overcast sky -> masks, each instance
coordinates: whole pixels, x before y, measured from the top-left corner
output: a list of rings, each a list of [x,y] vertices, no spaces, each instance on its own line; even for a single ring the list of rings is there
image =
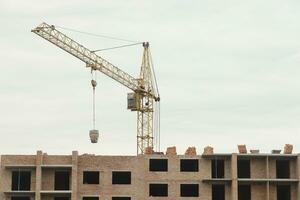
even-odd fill
[[[168,146],[177,146],[178,153],[182,154],[188,146],[196,146],[200,154],[206,145],[214,146],[216,152],[237,152],[236,144],[247,144],[249,149],[259,149],[263,152],[268,152],[272,149],[282,149],[285,143],[293,143],[296,151],[300,152],[300,11],[300,0],[195,0],[191,1],[157,0],[146,1],[142,0],[97,0],[93,1],[55,0],[50,1],[36,0],[19,1],[15,0],[0,0],[0,51],[1,55],[0,88],[0,154],[33,154],[40,149],[51,154],[68,154],[77,149],[80,153],[111,154],[136,154],[136,113],[126,110],[126,100],[128,89],[113,80],[99,73],[97,92],[97,128],[100,132],[99,144],[90,144],[88,133],[91,128],[92,90],[90,84],[90,73],[82,62],[29,31],[44,21],[51,24],[83,31],[140,41],[149,41],[162,99],[161,106],[161,150],[165,151]],[[137,78],[142,58],[142,46],[136,46],[123,49],[104,52],[98,54]],[[60,30],[92,50],[109,47],[127,43],[113,41],[62,30]]]

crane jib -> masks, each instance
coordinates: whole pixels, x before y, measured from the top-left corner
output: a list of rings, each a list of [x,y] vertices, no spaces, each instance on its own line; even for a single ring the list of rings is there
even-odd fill
[[[31,31],[42,37],[60,48],[76,57],[86,63],[91,63],[95,64],[97,69],[108,76],[114,79],[125,86],[134,91],[136,91],[139,87],[138,83],[136,79],[104,59],[99,56],[82,45],[76,42],[64,34],[55,29],[55,27],[44,23]]]

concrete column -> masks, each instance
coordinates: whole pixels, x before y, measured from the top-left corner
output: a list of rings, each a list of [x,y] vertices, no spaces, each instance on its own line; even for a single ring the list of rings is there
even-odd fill
[[[269,200],[270,198],[270,184],[268,180],[266,183],[266,200]]]
[[[72,175],[71,182],[72,180],[71,186],[72,191],[71,200],[78,200],[78,185],[77,181],[78,167],[78,153],[77,151],[73,151],[72,154],[72,173],[71,177]]]
[[[299,200],[300,198],[300,181],[299,183],[300,179],[300,154],[298,154],[297,161],[297,171],[298,185],[297,191],[298,197],[297,199]]]
[[[36,181],[35,196],[35,200],[41,200],[41,197],[40,192],[42,188],[41,189],[42,181],[42,171],[41,167],[43,160],[43,155],[42,151],[37,151],[36,160]]]
[[[269,180],[268,180],[266,184],[266,200],[269,200],[270,198],[270,185]],[[269,158],[270,157],[266,156],[266,179],[268,179],[270,178],[269,173]]]
[[[238,184],[237,177],[238,179],[237,174],[237,154],[235,153],[233,153],[231,159],[231,174],[232,178],[231,191],[231,200],[238,200]]]

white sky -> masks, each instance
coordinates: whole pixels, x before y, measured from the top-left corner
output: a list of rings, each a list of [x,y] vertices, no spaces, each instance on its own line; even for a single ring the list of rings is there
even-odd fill
[[[82,62],[35,35],[29,31],[42,22],[89,32],[142,41],[150,41],[151,49],[162,98],[161,141],[162,151],[168,146],[177,146],[178,152],[182,154],[188,146],[196,146],[200,154],[205,145],[213,145],[216,152],[237,152],[236,144],[247,144],[249,149],[260,149],[264,152],[268,152],[272,149],[282,149],[285,143],[295,144],[295,151],[300,152],[300,36],[300,1],[296,0],[213,0],[195,1],[154,0],[150,1],[140,0],[97,0],[93,1],[55,0],[50,1],[38,0],[0,0],[0,51],[1,55],[0,88],[0,154],[12,153],[25,154],[34,153],[39,149],[49,153],[69,154],[73,150],[77,150],[81,153],[110,154],[136,154],[136,113],[126,110],[126,95],[129,90],[102,74],[98,76],[97,101],[97,127],[101,132],[99,144],[90,144],[88,133],[91,128],[91,98],[90,73]],[[138,75],[142,54],[142,47],[131,47],[123,50],[109,51],[99,54],[133,76]],[[120,42],[109,41],[66,31],[62,31],[89,48],[94,49],[120,45]]]

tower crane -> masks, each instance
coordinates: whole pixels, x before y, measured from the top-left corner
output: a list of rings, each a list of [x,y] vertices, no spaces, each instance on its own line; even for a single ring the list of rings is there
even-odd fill
[[[31,31],[48,41],[67,52],[84,62],[87,68],[90,68],[92,72],[97,70],[120,83],[133,91],[127,95],[127,109],[137,112],[137,154],[144,154],[147,148],[154,149],[154,117],[155,103],[160,101],[160,98],[157,86],[155,82],[155,76],[151,62],[151,57],[149,47],[149,43],[147,42],[142,43],[144,49],[142,62],[139,77],[135,78],[109,62],[95,53],[72,39],[63,33],[57,30],[55,26],[46,23],[42,23]]]

